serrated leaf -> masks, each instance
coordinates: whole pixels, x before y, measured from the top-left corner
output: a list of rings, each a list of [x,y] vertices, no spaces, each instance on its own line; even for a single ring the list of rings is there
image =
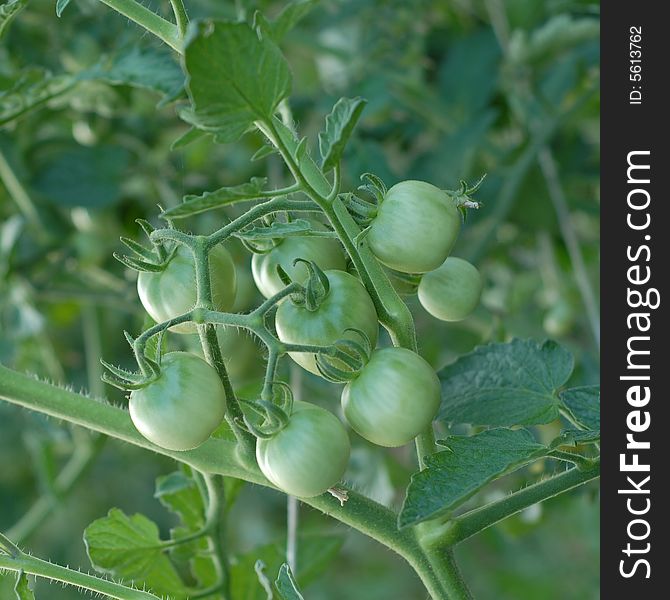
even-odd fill
[[[590,430],[600,431],[600,386],[598,385],[570,388],[562,391],[559,396],[561,401],[567,410],[577,423]]]
[[[304,599],[298,588],[298,585],[294,578],[290,568],[288,564],[284,563],[280,567],[277,579],[276,579],[274,584],[280,600],[304,600]]]
[[[16,16],[27,4],[27,0],[9,0],[0,5],[0,39],[4,35],[11,22]]]
[[[261,560],[265,565],[268,573],[277,573],[281,565],[286,562],[285,543],[276,543],[259,547],[237,558],[231,566],[231,597],[247,600],[267,600],[267,595],[258,580],[254,567],[257,560]],[[344,541],[342,536],[326,534],[299,535],[298,542],[297,571],[295,575],[298,584],[303,587],[319,577],[338,553]]]
[[[235,186],[220,188],[212,192],[205,192],[200,195],[189,195],[184,198],[184,202],[163,212],[161,216],[176,219],[183,218],[239,202],[254,200],[265,197],[263,189],[267,183],[267,178],[261,177],[255,177],[249,182]]]
[[[142,514],[129,516],[119,509],[112,508],[106,517],[96,520],[87,527],[84,533],[84,540],[90,561],[96,569],[111,574],[120,579],[132,581],[135,586],[140,587],[145,586],[156,593],[178,597],[186,595],[185,589],[179,575],[167,556],[163,553],[157,525]]]
[[[161,476],[156,479],[156,489],[154,495],[163,505],[178,516],[184,526],[194,531],[204,526],[205,522],[205,509],[201,494],[195,481],[182,471],[176,471],[165,476]]]
[[[536,442],[532,435],[525,429],[516,430],[500,428],[487,430],[473,436],[451,436],[438,443],[448,448],[426,458],[426,468],[413,475],[398,519],[399,527],[406,527],[449,512],[467,500],[489,482],[546,454],[548,448]]]
[[[246,23],[232,23],[216,20],[207,20],[192,24],[185,46],[184,63],[187,74],[187,91],[192,103],[192,109],[189,117],[193,125],[216,134],[217,140],[224,142],[233,142],[243,135],[257,120],[269,120],[273,115],[280,101],[290,93],[291,77],[286,61],[277,47],[267,36],[262,39]]]
[[[331,112],[326,118],[326,130],[319,134],[319,144],[323,170],[326,171],[335,166],[340,160],[346,145],[367,103],[364,98],[341,98],[334,106]]]
[[[256,18],[256,24],[261,27],[263,31],[271,36],[277,43],[281,42],[288,32],[294,28],[296,24],[306,16],[312,9],[317,4],[318,0],[305,0],[291,2],[285,6],[276,18],[271,22],[258,12]]]
[[[539,342],[515,339],[508,343],[498,343],[480,347],[438,372],[442,387],[442,402],[439,419],[448,423],[467,423],[475,425],[502,426],[526,425],[547,423],[557,418],[559,414],[558,390],[566,382],[573,370],[574,361],[570,352],[554,341]]]
[[[57,0],[56,7],[56,11],[57,17],[61,17],[63,12],[70,2],[70,0]]]
[[[304,236],[312,230],[309,221],[302,219],[295,219],[297,220],[286,223],[274,221],[270,226],[259,226],[253,225],[235,234],[238,237],[247,240],[255,240],[281,238],[295,236]]]

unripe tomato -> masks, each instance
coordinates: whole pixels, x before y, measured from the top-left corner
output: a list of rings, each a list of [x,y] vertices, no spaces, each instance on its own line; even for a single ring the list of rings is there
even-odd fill
[[[482,292],[483,282],[479,271],[471,263],[456,257],[449,257],[438,269],[425,274],[422,278],[418,288],[418,295],[420,303],[429,314],[443,321],[459,321],[466,318],[477,306]]]
[[[295,401],[288,424],[270,439],[257,439],[256,454],[259,467],[268,480],[288,494],[299,497],[312,497],[322,494],[339,482],[344,474],[350,454],[350,442],[346,431],[339,419],[323,408],[303,402]]]
[[[147,313],[157,322],[163,322],[189,311],[196,305],[196,288],[195,265],[190,250],[181,245],[162,272],[140,272],[137,283],[139,297]],[[234,263],[228,251],[222,246],[218,244],[209,255],[209,266],[214,307],[218,311],[225,312],[230,310],[235,300],[236,288],[236,276]],[[178,333],[195,333],[197,329],[195,323],[184,323],[171,327],[170,331]]]
[[[282,303],[277,310],[275,324],[279,340],[288,343],[327,346],[345,337],[359,340],[354,332],[344,332],[350,328],[359,329],[367,335],[373,347],[377,343],[378,333],[378,322],[375,307],[363,284],[351,274],[342,271],[332,270],[325,273],[330,284],[330,290],[316,310],[312,311],[301,305],[296,305],[290,300]],[[294,361],[307,370],[315,374],[319,374],[314,354],[301,352],[288,353]]]
[[[351,427],[364,438],[380,446],[395,447],[407,444],[430,425],[438,410],[440,403],[440,383],[432,367],[421,357],[408,349],[392,347],[374,351],[368,363],[364,366],[359,375],[345,386],[341,397],[344,414]]]
[[[452,248],[460,231],[461,219],[459,212],[453,201],[445,192],[426,182],[409,180],[397,184],[390,188],[378,208],[377,214],[371,223],[369,232],[366,238],[373,253],[385,265],[398,271],[408,273],[422,273],[434,270],[444,262]]]
[[[163,356],[158,378],[145,387],[134,391],[130,394],[129,411],[134,425],[143,436],[156,445],[166,449],[183,451],[195,448],[204,442],[220,424],[226,412],[226,398],[224,389],[216,370],[201,358],[185,352],[171,352]]]
[[[294,266],[293,261],[298,258],[314,262],[323,270],[346,270],[346,261],[344,251],[337,239],[323,237],[301,236],[291,236],[282,240],[269,252],[265,254],[254,254],[252,261],[252,270],[255,283],[260,292],[267,298],[273,296],[285,287],[276,270],[277,265],[281,266],[293,281],[302,283],[307,279],[308,269],[304,263],[299,263]],[[312,220],[311,225],[314,230],[325,231],[325,226]]]

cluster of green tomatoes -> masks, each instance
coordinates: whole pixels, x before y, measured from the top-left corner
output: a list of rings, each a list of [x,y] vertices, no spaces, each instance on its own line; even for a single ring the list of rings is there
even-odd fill
[[[270,250],[252,256],[252,273],[257,288],[268,299],[285,289],[286,275],[300,285],[317,278],[321,290],[316,302],[307,302],[293,294],[282,299],[277,308],[273,324],[279,341],[290,346],[341,347],[341,353],[327,356],[312,352],[289,352],[290,358],[308,372],[344,384],[341,396],[341,410],[349,426],[365,439],[382,447],[404,446],[431,425],[440,405],[440,383],[432,367],[418,354],[400,347],[376,348],[379,326],[375,305],[362,282],[347,270],[347,258],[339,241],[331,236],[290,236],[277,241]],[[464,260],[449,256],[461,226],[461,215],[452,198],[432,184],[406,180],[385,191],[366,232],[365,241],[381,263],[397,273],[420,276],[417,292],[421,305],[436,318],[453,322],[464,318],[477,306],[483,283],[476,268]],[[316,496],[335,486],[343,477],[350,454],[349,436],[340,419],[327,410],[309,402],[295,401],[286,385],[282,384],[284,403],[263,402],[252,407],[257,426],[247,419],[248,429],[257,436],[256,451],[257,464],[269,481],[284,492],[300,497]],[[130,394],[129,409],[134,426],[152,443],[170,450],[189,450],[205,442],[221,423],[226,413],[226,392],[216,369],[194,353],[175,351],[162,356],[158,374]],[[190,250],[180,245],[160,268],[140,272],[137,285],[142,304],[151,317],[160,324],[192,310],[196,302],[195,264]],[[209,253],[209,267],[214,310],[227,313],[234,305],[236,290],[235,266],[229,252],[220,244]],[[185,321],[169,329],[176,334],[195,333],[195,323]],[[310,224],[314,231],[327,231],[326,226],[314,220]]]

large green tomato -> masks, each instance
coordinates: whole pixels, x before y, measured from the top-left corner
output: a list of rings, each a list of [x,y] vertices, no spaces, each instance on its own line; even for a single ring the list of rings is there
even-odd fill
[[[428,313],[443,321],[459,321],[466,318],[477,306],[482,292],[483,282],[479,271],[467,261],[456,257],[449,257],[439,268],[423,276],[419,285],[418,292],[419,301]]]
[[[137,284],[139,297],[147,313],[157,322],[163,322],[189,311],[196,305],[196,294],[195,266],[192,255],[188,248],[181,246],[162,272],[140,272]],[[234,304],[236,290],[236,276],[234,263],[229,253],[222,245],[214,247],[209,256],[212,293],[215,309],[222,312],[228,312]],[[182,323],[169,329],[177,333],[195,333],[197,329],[195,323]]]
[[[413,439],[430,425],[438,410],[440,403],[440,383],[432,367],[421,357],[408,349],[392,347],[375,351],[358,376],[347,384],[342,393],[342,405],[345,417],[354,430],[366,439],[380,446],[393,447],[404,445]]]
[[[315,263],[323,270],[346,270],[346,261],[343,249],[338,241],[332,238],[304,236],[291,236],[282,240],[269,252],[265,254],[254,254],[252,261],[252,270],[255,283],[260,292],[267,298],[273,296],[285,287],[276,270],[277,265],[281,266],[293,281],[302,283],[308,278],[308,269],[304,263],[299,263],[294,266],[293,261],[298,257]],[[311,225],[314,230],[326,231],[325,226],[311,220]]]
[[[185,352],[171,352],[163,356],[159,377],[144,388],[133,391],[130,396],[129,411],[134,425],[143,436],[156,445],[166,449],[182,451],[192,449],[203,443],[221,423],[226,411],[226,398],[224,389],[216,370],[201,358]]]
[[[447,258],[457,238],[461,224],[460,212],[447,194],[438,188],[426,182],[410,180],[396,184],[389,189],[378,208],[377,214],[371,223],[366,239],[373,253],[385,265],[398,271],[408,273],[422,273],[434,270]]]
[[[359,329],[367,335],[373,347],[377,343],[378,333],[378,319],[374,305],[363,284],[351,274],[341,271],[332,270],[325,273],[331,286],[328,293],[316,310],[312,311],[289,300],[282,303],[277,310],[275,323],[278,336],[280,340],[287,343],[327,346],[345,337],[357,339],[356,333],[344,331],[350,328]],[[314,354],[301,352],[288,353],[294,361],[307,370],[315,374],[319,374]]]
[[[344,474],[350,454],[350,442],[345,428],[335,416],[323,408],[296,400],[293,405],[293,411],[286,426],[270,439],[257,439],[256,454],[259,467],[268,480],[288,494],[305,498],[320,495],[338,483]]]

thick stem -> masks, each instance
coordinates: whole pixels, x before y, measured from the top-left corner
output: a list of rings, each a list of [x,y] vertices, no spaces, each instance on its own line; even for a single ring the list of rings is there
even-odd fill
[[[189,21],[183,1],[184,0],[169,0],[172,7],[176,22],[178,31],[181,38],[185,36],[187,29]]]

